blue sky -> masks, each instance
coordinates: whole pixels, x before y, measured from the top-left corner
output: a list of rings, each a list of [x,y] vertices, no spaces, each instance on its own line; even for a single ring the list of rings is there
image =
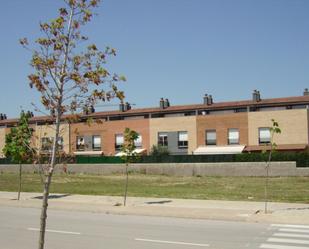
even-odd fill
[[[125,92],[128,101],[135,104],[134,108],[157,106],[160,97],[169,98],[172,105],[201,103],[204,92],[214,95],[214,101],[227,101],[251,98],[252,89],[259,89],[263,98],[301,95],[304,88],[309,86],[309,0],[142,0],[105,0],[101,4],[93,21],[83,32],[89,36],[90,40],[103,49],[107,44],[117,49],[118,55],[108,64],[111,71],[126,75],[128,81],[120,86]],[[1,43],[0,50],[1,95],[0,102],[0,112],[7,113],[9,117],[19,116],[20,106],[26,109],[32,109],[30,102],[39,103],[38,95],[28,87],[27,76],[32,71],[29,66],[30,54],[19,45],[18,38],[25,37],[33,41],[40,35],[38,25],[39,21],[49,20],[57,15],[57,10],[61,5],[61,0],[11,0],[1,2],[0,17]]]

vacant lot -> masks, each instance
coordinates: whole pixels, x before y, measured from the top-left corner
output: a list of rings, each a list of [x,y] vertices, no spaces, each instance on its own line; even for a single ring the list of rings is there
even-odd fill
[[[264,195],[264,187],[265,179],[262,177],[179,177],[140,175],[134,174],[129,176],[129,196],[158,197],[205,199],[230,200],[244,200],[263,201]],[[125,177],[122,175],[104,176],[84,175],[62,175],[55,175],[51,187],[51,192],[58,193],[83,194],[92,195],[110,195],[117,196],[123,194]],[[309,203],[309,177],[276,177],[270,178],[269,187],[269,198],[271,201],[292,202]],[[40,176],[36,174],[23,174],[23,191],[28,192],[42,192],[42,186]],[[18,188],[18,174],[4,173],[0,175],[0,191],[16,191]]]

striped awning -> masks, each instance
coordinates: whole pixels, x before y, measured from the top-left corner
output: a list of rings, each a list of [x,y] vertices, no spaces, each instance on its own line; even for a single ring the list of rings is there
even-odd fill
[[[103,151],[76,151],[75,150],[74,155],[102,155],[103,153]]]
[[[242,153],[245,147],[244,145],[233,145],[229,146],[201,146],[196,149],[193,153],[193,154],[198,155],[207,155],[226,154],[238,154]]]
[[[275,149],[278,151],[301,151],[306,149],[307,148],[307,144],[284,144],[286,145],[280,144],[282,145],[277,145]],[[254,145],[250,146],[246,146],[245,151],[248,152],[255,152],[264,151],[268,151],[272,148],[271,147],[270,145]]]
[[[138,149],[136,149],[132,152],[135,154],[142,154],[147,151],[145,150],[147,149],[142,148]],[[121,151],[121,152],[116,153],[115,156],[119,156],[119,157],[127,155],[125,153]]]

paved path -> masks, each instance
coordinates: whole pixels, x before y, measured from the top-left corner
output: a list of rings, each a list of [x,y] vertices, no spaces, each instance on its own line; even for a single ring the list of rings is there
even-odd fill
[[[268,230],[269,224],[261,224],[237,222],[213,221],[206,220],[157,217],[110,215],[100,213],[80,212],[76,211],[50,210],[48,216],[48,223],[46,237],[47,238],[46,249],[86,249],[125,249],[193,249],[204,248],[233,249],[258,248],[271,234]],[[1,249],[31,249],[36,248],[38,233],[39,209],[32,208],[0,207],[0,221]]]
[[[271,224],[270,230],[271,234],[266,240],[266,241],[260,244],[258,248],[271,249],[309,249],[309,226],[307,225],[284,224]]]
[[[196,249],[200,248],[219,249],[309,249],[309,225],[252,223],[236,221],[218,221],[195,219],[125,215],[115,215],[100,213],[60,210],[49,210],[46,234],[46,249],[86,249],[125,249]],[[32,249],[37,247],[40,209],[30,208],[6,207],[0,206],[0,249]]]
[[[99,213],[116,214],[122,214],[172,217],[202,219],[241,221],[267,223],[296,224],[305,224],[309,225],[309,204],[277,203],[269,203],[269,210],[272,211],[268,214],[263,214],[264,206],[264,202],[249,202],[227,201],[193,200],[164,198],[145,198],[129,197],[127,201],[127,207],[116,205],[123,202],[123,197],[97,196],[75,195],[51,194],[49,202],[49,209],[60,210],[87,211]],[[41,193],[21,193],[21,201],[15,201],[16,193],[12,192],[0,192],[0,206],[23,207],[30,207],[41,208]]]

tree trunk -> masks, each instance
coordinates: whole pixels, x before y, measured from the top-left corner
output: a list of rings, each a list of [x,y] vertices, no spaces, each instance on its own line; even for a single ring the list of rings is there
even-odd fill
[[[268,210],[267,205],[268,207],[268,182],[269,178],[268,180],[269,176],[269,166],[267,162],[266,171],[266,177],[265,181],[264,196],[265,202],[264,213],[266,214]]]
[[[22,165],[23,164],[19,163],[19,182],[18,195],[17,199],[20,200],[20,196],[22,185]]]
[[[47,216],[48,201],[49,193],[50,186],[53,174],[54,168],[56,164],[56,157],[58,141],[59,137],[60,125],[60,111],[58,110],[56,121],[56,131],[53,143],[52,154],[51,161],[47,175],[45,179],[43,196],[41,213],[40,220],[40,226],[39,245],[38,249],[44,249],[45,237],[46,224]]]
[[[54,139],[51,160],[49,170],[45,180],[43,196],[41,215],[40,222],[40,226],[39,249],[44,249],[45,238],[45,234],[47,215],[48,202],[49,192],[51,181],[56,163],[56,156],[58,149],[58,142],[59,138],[60,128],[61,117],[63,113],[62,105],[63,101],[64,88],[63,75],[65,75],[68,59],[69,50],[70,44],[70,38],[72,27],[72,23],[74,12],[74,8],[71,8],[69,20],[68,25],[68,30],[67,35],[68,41],[65,46],[65,49],[63,63],[60,75],[59,82],[55,82],[58,90],[59,98],[57,98],[56,118],[55,122],[56,126],[56,130]]]
[[[43,249],[44,248],[45,238],[46,223],[47,217],[48,199],[49,195],[49,189],[52,177],[52,171],[50,171],[46,177],[44,186],[43,199],[41,212],[40,223],[40,230],[39,245],[39,249]]]
[[[126,163],[126,181],[125,186],[124,201],[124,206],[126,206],[127,193],[128,187],[128,163]]]
[[[269,169],[272,156],[273,145],[271,143],[271,146],[269,154],[268,161],[266,167],[266,174],[265,185],[264,194],[265,202],[264,213],[267,214],[268,210],[268,192],[269,176]]]

